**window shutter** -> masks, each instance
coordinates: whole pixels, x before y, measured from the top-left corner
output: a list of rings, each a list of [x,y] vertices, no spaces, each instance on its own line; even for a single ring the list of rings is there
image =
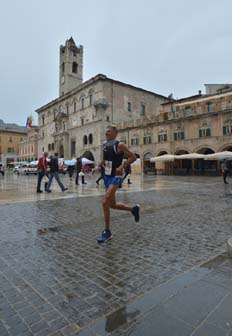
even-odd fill
[[[208,128],[206,130],[206,136],[211,136],[211,130],[212,129]]]
[[[181,138],[183,141],[184,137],[184,131],[182,131],[181,134]]]
[[[164,141],[167,141],[167,134],[164,134]]]
[[[199,133],[199,137],[202,137],[202,130],[200,128]]]
[[[160,140],[160,135],[158,135],[158,142],[162,142]]]
[[[223,126],[223,135],[226,135],[227,134],[226,130],[226,126]]]
[[[177,133],[175,131],[174,136],[174,140],[177,140]]]

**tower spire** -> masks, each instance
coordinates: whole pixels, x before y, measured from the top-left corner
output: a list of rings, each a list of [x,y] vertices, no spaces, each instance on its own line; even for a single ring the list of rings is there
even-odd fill
[[[65,45],[60,45],[60,56],[59,79],[59,95],[61,96],[82,84],[83,80],[83,46],[77,46],[72,36],[67,40],[66,39]]]

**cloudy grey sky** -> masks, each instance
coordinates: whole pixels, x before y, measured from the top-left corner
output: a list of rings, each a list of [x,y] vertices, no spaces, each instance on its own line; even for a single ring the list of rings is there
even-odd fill
[[[36,124],[38,119],[34,110],[58,96],[59,46],[72,35],[77,45],[82,44],[84,48],[84,81],[98,74],[102,73],[112,78],[165,95],[172,93],[179,98],[197,93],[199,89],[204,90],[204,83],[232,83],[232,75],[231,59],[232,47],[232,22],[231,18],[232,8],[232,0],[86,0],[41,0],[37,1],[27,0],[14,0],[5,1],[1,0],[0,21],[0,42],[1,46],[0,63],[0,118],[7,122],[15,122],[21,125],[25,124],[27,116],[32,113]]]

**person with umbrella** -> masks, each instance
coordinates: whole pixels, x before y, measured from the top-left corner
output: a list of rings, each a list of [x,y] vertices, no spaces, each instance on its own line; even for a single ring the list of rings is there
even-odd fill
[[[69,176],[70,181],[72,181],[73,174],[75,170],[75,162],[70,160],[69,159],[67,167],[67,171]]]
[[[77,157],[76,166],[76,177],[75,184],[78,185],[79,185],[79,176],[81,177],[82,183],[82,184],[86,184],[85,179],[85,178],[82,167],[82,159],[80,156],[78,159]]]

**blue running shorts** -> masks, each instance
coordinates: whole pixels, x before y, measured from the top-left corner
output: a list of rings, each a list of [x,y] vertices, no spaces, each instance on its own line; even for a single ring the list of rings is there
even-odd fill
[[[104,175],[104,183],[106,188],[107,188],[111,185],[119,185],[117,186],[121,185],[122,179],[122,177],[115,177]]]

